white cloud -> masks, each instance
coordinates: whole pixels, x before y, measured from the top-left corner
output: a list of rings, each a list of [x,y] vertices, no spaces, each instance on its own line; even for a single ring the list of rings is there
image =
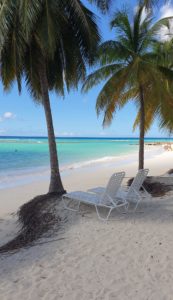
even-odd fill
[[[173,36],[173,21],[168,22],[170,23],[170,27],[169,29],[164,26],[160,29],[159,36],[161,40],[162,41],[166,41],[170,40]],[[168,3],[162,6],[160,10],[161,17],[159,18],[163,19],[161,18],[172,17],[173,15],[173,5],[171,5],[171,2],[168,2]]]
[[[143,22],[149,13],[149,12],[150,11],[145,8],[143,8],[141,19],[141,24]],[[134,14],[136,14],[138,9],[139,9],[139,7],[137,4],[134,8]]]
[[[141,24],[149,14],[150,13],[149,10],[148,10],[144,8],[142,12],[141,20]]]
[[[57,136],[64,137],[71,137],[78,136],[78,134],[74,132],[59,132],[55,131],[55,136],[59,137]]]
[[[162,18],[173,16],[173,5],[172,7],[171,2],[168,2],[168,3],[162,6],[160,10],[161,15],[161,19]]]
[[[3,118],[6,119],[11,119],[15,118],[15,115],[11,112],[6,112],[3,114]]]
[[[7,130],[1,129],[0,130],[0,134],[4,134],[6,131]]]
[[[106,136],[108,134],[104,131],[102,131],[98,134],[101,136]]]
[[[6,120],[13,119],[17,116],[13,113],[11,112],[6,112],[1,116],[0,117],[0,122],[2,122]]]

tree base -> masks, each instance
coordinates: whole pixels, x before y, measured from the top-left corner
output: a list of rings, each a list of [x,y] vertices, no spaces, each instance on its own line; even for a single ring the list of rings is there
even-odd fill
[[[68,192],[65,190],[63,190],[58,192],[56,191],[49,191],[47,194],[51,196],[55,196],[60,197]]]

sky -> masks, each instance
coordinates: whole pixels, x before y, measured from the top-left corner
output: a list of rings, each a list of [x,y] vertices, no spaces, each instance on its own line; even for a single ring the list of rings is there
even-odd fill
[[[122,110],[117,112],[113,121],[110,127],[103,129],[102,124],[102,115],[98,118],[96,114],[95,107],[96,99],[102,85],[95,87],[86,94],[82,94],[79,87],[78,91],[72,91],[66,95],[64,99],[59,97],[53,93],[50,94],[53,119],[54,123],[55,136],[68,137],[138,137],[138,129],[133,133],[133,124],[136,114],[136,109],[133,103],[127,104]],[[43,107],[33,102],[24,84],[21,96],[18,95],[18,93],[15,83],[10,92],[4,92],[1,84],[0,87],[0,136],[47,136],[47,131]],[[108,16],[101,16],[95,8],[94,11],[98,16],[98,21],[103,39],[105,40],[114,38],[115,33],[111,32],[109,28],[109,21],[116,7],[122,7],[122,1],[117,0],[115,6]],[[157,17],[164,17],[173,15],[173,3],[164,4],[156,8],[156,13]],[[149,137],[168,137],[167,133],[163,131],[159,131],[157,120],[156,120],[147,135]],[[131,1],[127,1],[128,8],[133,11],[136,6],[136,0]],[[87,0],[82,1],[88,6]]]

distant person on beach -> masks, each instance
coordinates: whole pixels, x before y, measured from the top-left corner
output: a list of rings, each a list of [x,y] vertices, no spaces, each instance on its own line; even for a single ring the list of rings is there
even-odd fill
[[[173,149],[172,148],[172,144],[168,143],[164,145],[164,149],[167,151],[172,151]]]

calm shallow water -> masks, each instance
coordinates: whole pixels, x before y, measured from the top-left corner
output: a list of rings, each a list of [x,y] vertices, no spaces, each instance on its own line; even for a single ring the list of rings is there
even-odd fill
[[[43,177],[45,171],[49,168],[49,161],[48,142],[47,138],[37,137],[0,137],[0,189],[9,181],[13,181],[14,177],[20,179],[32,177],[33,172],[41,173]],[[57,144],[60,169],[63,170],[84,166],[100,161],[104,162],[118,156],[132,153],[138,150],[138,139],[126,138],[59,138],[56,140]],[[144,140],[148,143],[158,141],[170,141],[170,139],[153,139]]]

